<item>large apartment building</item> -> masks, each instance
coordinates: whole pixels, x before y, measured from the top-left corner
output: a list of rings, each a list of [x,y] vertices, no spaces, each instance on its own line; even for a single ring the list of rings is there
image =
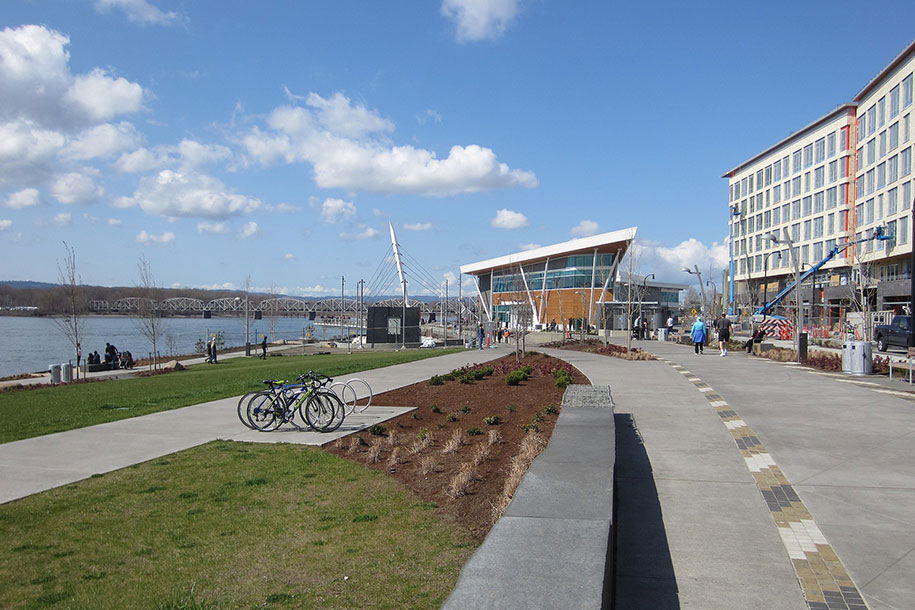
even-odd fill
[[[843,249],[802,285],[799,295],[807,318],[823,325],[835,324],[848,308],[860,307],[861,296],[869,301],[872,309],[900,311],[909,301],[909,259],[912,249],[910,230],[913,187],[912,149],[915,142],[913,79],[915,68],[915,43],[911,44],[849,101],[722,175],[729,180],[729,226],[734,312],[753,310],[792,281],[795,273],[788,246],[792,243],[801,269],[818,264],[836,247],[872,235],[878,226],[894,237],[884,241],[871,240]],[[782,305],[795,308],[794,292]]]

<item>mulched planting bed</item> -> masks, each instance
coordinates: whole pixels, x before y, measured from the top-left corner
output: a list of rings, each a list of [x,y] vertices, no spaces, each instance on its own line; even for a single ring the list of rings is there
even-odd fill
[[[635,347],[628,349],[624,346],[616,345],[611,343],[605,344],[600,341],[592,339],[588,339],[583,343],[576,341],[548,343],[544,346],[547,347],[586,352],[615,357],[627,360],[657,360],[654,356],[645,350]]]
[[[555,369],[569,370],[572,384],[589,384],[587,378],[575,368],[561,360],[529,351],[518,365],[514,355],[463,369],[464,379],[440,379],[441,386],[422,382],[376,396],[372,404],[417,407],[414,411],[383,423],[384,430],[366,431],[348,436],[324,447],[330,452],[388,473],[425,500],[435,504],[442,515],[469,531],[474,540],[482,540],[495,521],[493,506],[500,504],[506,479],[526,436],[536,435],[542,439],[541,448],[552,433],[565,388],[556,386]],[[521,366],[531,367],[529,378],[514,385],[507,385],[506,377]],[[456,433],[461,442],[458,446],[452,439]],[[492,373],[484,376],[488,367],[492,367]]]

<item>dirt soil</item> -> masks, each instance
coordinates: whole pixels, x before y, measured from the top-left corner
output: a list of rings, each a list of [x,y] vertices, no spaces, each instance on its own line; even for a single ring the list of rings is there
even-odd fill
[[[327,451],[392,475],[424,500],[436,504],[441,515],[467,529],[475,540],[482,540],[495,522],[493,507],[502,495],[512,458],[517,455],[525,434],[536,433],[548,441],[558,415],[564,389],[556,386],[552,370],[562,368],[570,370],[574,384],[589,384],[587,378],[575,368],[561,360],[530,351],[519,366],[514,355],[464,369],[470,370],[493,366],[493,374],[469,384],[447,379],[442,386],[423,382],[378,395],[373,400],[374,405],[417,407],[414,411],[385,422],[385,433],[376,436],[367,431],[347,436],[325,447]],[[488,450],[487,457],[474,467],[469,481],[461,494],[449,494],[449,488],[460,474],[471,468],[475,455]],[[533,370],[529,379],[517,385],[506,385],[506,375],[523,365],[529,365]],[[446,445],[457,430],[462,443],[452,452],[447,452]],[[487,424],[483,418],[498,416],[500,423]],[[432,440],[428,447],[422,447],[423,434]],[[495,433],[498,439],[494,443],[490,433]],[[478,429],[480,434],[467,434]]]

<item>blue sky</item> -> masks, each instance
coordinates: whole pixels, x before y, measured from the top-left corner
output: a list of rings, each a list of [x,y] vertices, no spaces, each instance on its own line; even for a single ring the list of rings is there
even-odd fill
[[[65,241],[74,248],[84,283],[128,286],[138,282],[137,259],[145,256],[161,286],[241,286],[249,275],[253,286],[298,295],[337,294],[343,275],[349,292],[359,278],[369,280],[389,248],[388,222],[393,223],[403,247],[437,282],[450,277],[452,294],[459,265],[577,236],[639,226],[641,272],[688,284],[683,265],[712,271],[727,265],[727,185],[721,174],[849,99],[914,38],[915,3],[786,2],[623,3],[540,0],[450,0],[419,2],[250,2],[239,0],[59,0],[52,2],[5,0],[0,12],[0,279],[55,281]]]

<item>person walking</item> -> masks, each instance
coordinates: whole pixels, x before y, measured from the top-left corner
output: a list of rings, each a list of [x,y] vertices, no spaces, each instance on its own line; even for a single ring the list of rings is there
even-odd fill
[[[484,349],[483,343],[484,335],[484,328],[482,324],[480,324],[478,328],[478,345],[480,350]]]
[[[261,355],[261,359],[266,359],[267,353],[267,339],[266,335],[263,335],[263,338],[261,344],[262,353]]]
[[[727,347],[727,343],[730,339],[731,322],[723,312],[715,322],[715,327],[718,334],[720,353],[721,358],[727,356],[728,351]]]
[[[701,316],[698,316],[697,319],[693,325],[691,331],[691,338],[694,343],[694,350],[697,355],[704,353],[704,342],[705,342],[708,330],[705,324],[702,320]]]
[[[217,355],[217,349],[216,336],[214,333],[211,337],[209,344],[209,352],[212,364],[218,364]]]

